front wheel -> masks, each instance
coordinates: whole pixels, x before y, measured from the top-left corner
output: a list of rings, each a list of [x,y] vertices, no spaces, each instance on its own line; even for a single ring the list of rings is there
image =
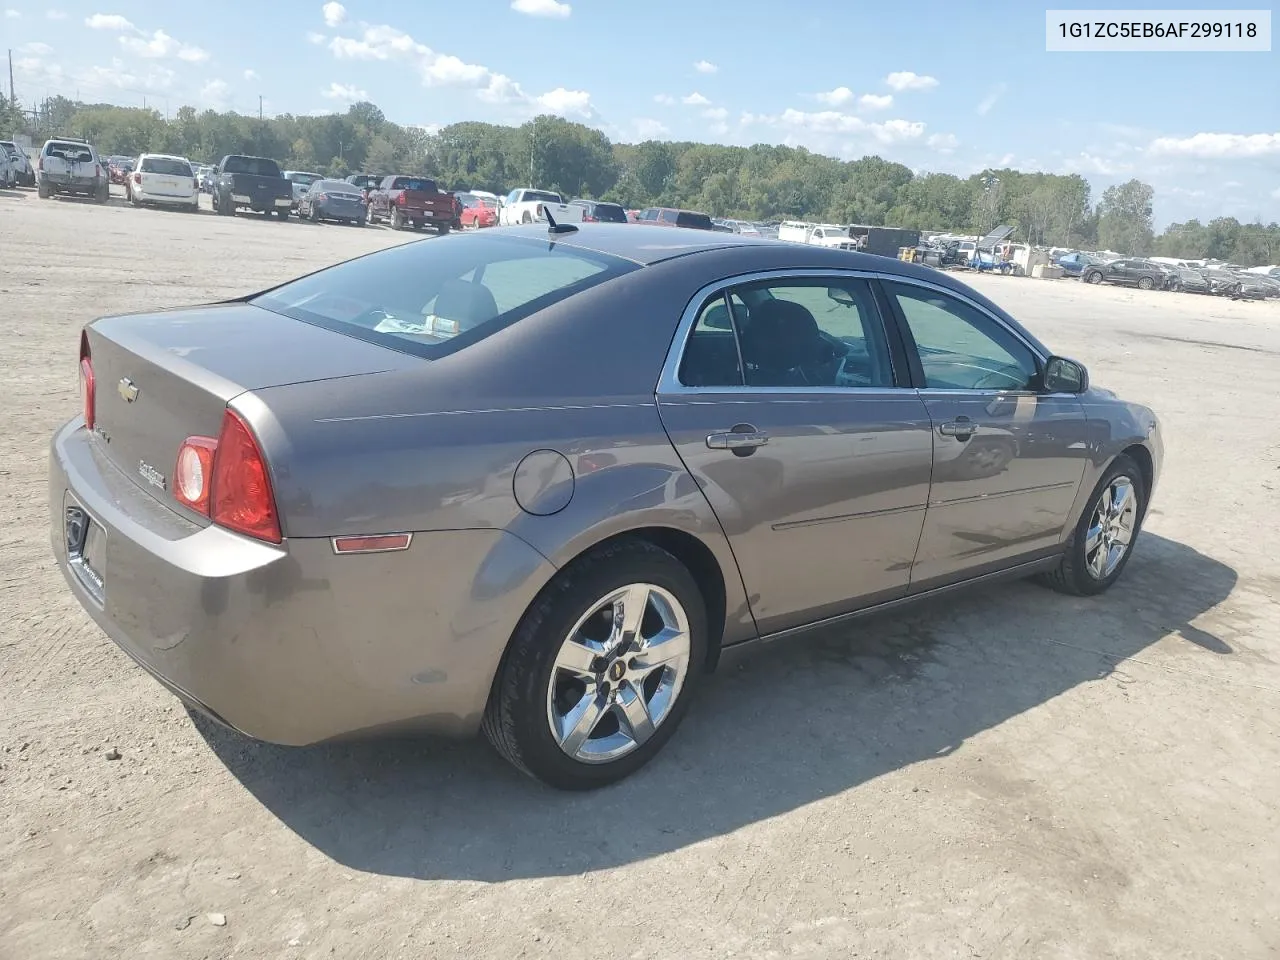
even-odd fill
[[[484,732],[497,751],[522,771],[558,789],[592,789],[620,780],[649,762],[674,733],[695,694],[704,669],[708,640],[705,604],[696,581],[685,566],[670,553],[646,541],[626,539],[593,550],[561,571],[524,615],[516,629],[495,680],[483,721]]]
[[[1146,492],[1143,476],[1136,463],[1127,455],[1115,459],[1097,485],[1087,507],[1072,534],[1059,566],[1043,576],[1044,583],[1060,592],[1080,596],[1095,595],[1104,592],[1119,578],[1132,553],[1145,514]]]
[[[1139,279],[1138,285],[1140,289],[1149,291],[1154,288],[1154,281],[1148,277],[1143,277]]]

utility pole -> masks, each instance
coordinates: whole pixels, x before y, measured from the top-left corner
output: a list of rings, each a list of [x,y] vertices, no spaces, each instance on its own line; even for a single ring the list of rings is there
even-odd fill
[[[262,121],[263,119],[263,99],[262,95],[259,95],[259,120]]]
[[[537,121],[536,118],[532,121],[531,128],[530,159],[529,176],[529,189],[534,189],[534,170],[535,156],[536,134],[536,125]]]
[[[12,52],[11,48],[8,52],[9,80],[9,98],[11,103],[16,109],[17,103],[14,86],[13,63]]]

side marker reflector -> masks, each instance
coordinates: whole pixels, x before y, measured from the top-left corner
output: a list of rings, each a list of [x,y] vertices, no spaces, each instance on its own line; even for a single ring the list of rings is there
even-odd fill
[[[410,545],[413,535],[409,533],[362,536],[346,536],[332,538],[333,551],[337,554],[375,553],[407,550]]]

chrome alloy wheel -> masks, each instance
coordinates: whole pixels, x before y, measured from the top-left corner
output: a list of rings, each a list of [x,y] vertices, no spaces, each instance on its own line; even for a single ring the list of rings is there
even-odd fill
[[[552,734],[563,752],[583,763],[605,763],[627,755],[649,739],[675,706],[689,670],[690,628],[686,612],[672,593],[654,584],[635,583],[613,591],[593,604],[565,638],[555,658],[548,690],[547,716]]]
[[[1085,547],[1086,567],[1095,580],[1104,580],[1114,572],[1126,554],[1135,532],[1138,505],[1132,481],[1123,474],[1114,478],[1098,499],[1086,534]]]

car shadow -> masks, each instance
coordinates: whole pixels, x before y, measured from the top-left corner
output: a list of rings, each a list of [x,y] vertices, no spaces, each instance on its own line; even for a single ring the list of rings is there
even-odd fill
[[[583,873],[651,858],[839,794],[886,773],[962,749],[966,740],[1082,684],[1108,680],[1118,662],[1173,634],[1215,655],[1233,652],[1225,641],[1191,622],[1224,600],[1237,582],[1234,570],[1182,544],[1146,533],[1122,580],[1102,598],[1068,598],[1027,582],[1005,583],[902,612],[768,646],[723,665],[707,684],[679,732],[650,765],[624,782],[590,794],[561,793],[520,775],[480,742],[390,741],[287,748],[250,741],[201,717],[193,718],[206,741],[237,779],[291,830],[331,858],[351,868],[391,876],[493,881]]]

